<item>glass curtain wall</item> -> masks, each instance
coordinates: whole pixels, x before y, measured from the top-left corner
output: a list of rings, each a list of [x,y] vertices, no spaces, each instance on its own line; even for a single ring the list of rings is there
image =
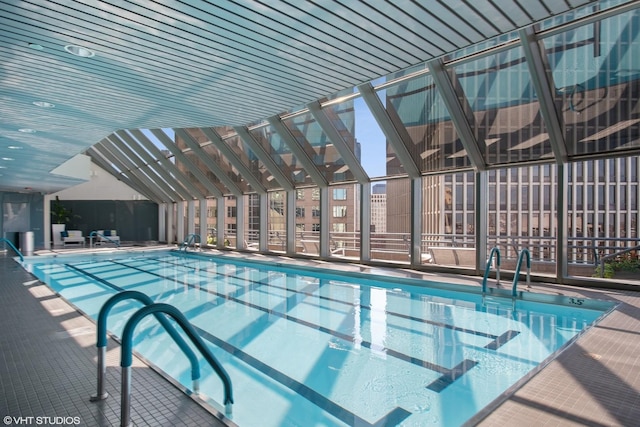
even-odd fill
[[[243,248],[255,248],[259,245],[260,227],[260,216],[261,212],[260,207],[260,197],[256,194],[250,194],[243,197],[245,205],[245,220]]]
[[[207,237],[206,244],[214,246],[217,244],[217,199],[207,199],[206,201],[207,209],[206,222]],[[199,215],[198,220],[199,222]]]
[[[640,66],[636,63],[640,50],[640,12],[636,9],[581,26],[543,36],[542,40],[552,73],[556,104],[560,106],[569,156],[595,155],[606,153],[624,152],[640,145],[640,119],[638,115],[638,101],[640,93]],[[640,243],[637,234],[638,158],[634,156],[572,162],[568,168],[567,258],[569,276],[622,277],[624,269],[637,264],[637,247]],[[577,14],[607,9],[626,2],[620,1],[605,1],[580,9]],[[551,30],[558,19],[548,21],[541,29]],[[607,268],[598,267],[602,261],[607,261]]]
[[[570,275],[608,277],[624,275],[621,271],[598,268],[599,261],[608,257],[613,257],[610,261],[618,263],[621,270],[635,263],[640,242],[637,229],[638,219],[638,200],[640,196],[638,182],[639,157],[593,160],[571,164],[569,171],[568,206],[568,258]]]
[[[488,171],[488,231],[487,250],[495,246],[500,249],[503,262],[501,268],[505,270],[515,270],[516,262],[521,251],[526,248],[531,254],[531,269],[532,273],[555,274],[557,256],[556,247],[557,227],[556,190],[558,186],[556,168],[552,165],[536,165]]]
[[[593,2],[568,14],[548,20],[535,28],[542,64],[530,64],[526,58],[536,61],[535,44],[522,46],[519,32],[504,35],[443,59],[444,73],[432,75],[424,65],[371,82],[377,99],[361,85],[364,97],[355,89],[325,98],[320,111],[304,109],[248,128],[250,138],[236,136],[234,128],[218,129],[218,134],[267,191],[267,212],[260,212],[259,198],[215,144],[199,134],[194,134],[205,155],[217,161],[221,170],[244,194],[244,226],[246,242],[257,242],[261,215],[267,215],[268,251],[287,253],[287,217],[294,222],[288,230],[295,230],[295,253],[318,256],[323,233],[328,233],[328,255],[359,259],[362,227],[370,227],[370,250],[365,259],[408,264],[411,260],[412,234],[420,237],[420,264],[478,268],[470,254],[482,246],[500,248],[506,270],[513,270],[519,253],[526,248],[531,252],[533,273],[557,274],[557,263],[567,259],[569,276],[588,277],[598,274],[597,264],[608,257],[636,258],[640,189],[638,181],[640,134],[639,98],[640,92],[640,9],[615,9],[617,14],[559,28],[575,19],[627,3],[623,1]],[[201,159],[182,145],[186,154],[225,196],[225,224],[207,223],[207,227],[223,227],[230,245],[236,247],[237,213],[235,197]],[[368,180],[370,216],[361,220],[361,183]],[[421,184],[420,207],[412,204],[412,178]],[[344,148],[351,150],[365,174],[339,154]],[[327,123],[331,123],[342,140],[335,145],[327,133]],[[566,186],[559,178],[557,162],[564,162]],[[546,67],[549,72],[535,79],[529,71]],[[295,197],[294,211],[287,215],[287,196]],[[558,230],[558,213],[562,213],[566,229]],[[459,123],[468,124],[462,142]],[[320,200],[328,181],[327,200]],[[538,83],[551,83],[549,93]],[[557,243],[558,236],[565,236],[567,242]],[[398,136],[390,135],[389,129],[399,130]],[[290,194],[280,188],[295,187]],[[476,144],[478,152],[466,152]]]
[[[225,196],[225,207],[226,211],[224,217],[224,245],[233,248],[237,248],[237,225],[238,223],[237,206],[238,199],[234,196]],[[241,240],[242,236],[240,236]]]
[[[475,268],[475,191],[474,176],[472,172],[441,175],[427,176],[422,177],[422,238],[420,246],[421,252],[421,264],[432,264],[471,268]]]
[[[405,263],[409,263],[410,259],[411,237],[411,179],[403,178],[405,179],[395,179],[386,181],[386,205],[384,221],[386,225],[385,230],[380,230],[376,226],[376,230],[371,232],[371,251],[370,256],[372,260],[379,261],[385,261]]]
[[[353,257],[359,257],[360,243],[360,186],[356,184],[351,185],[333,186],[329,188],[329,255],[332,256],[342,257],[346,256]]]
[[[286,251],[287,232],[286,225],[287,212],[286,193],[285,191],[274,191],[267,194],[268,203],[267,222],[268,231],[267,242],[269,250],[274,252],[285,253]]]
[[[295,252],[315,256],[319,255],[319,229],[314,231],[311,223],[312,219],[309,203],[312,190],[308,188],[295,190],[295,237],[296,245]]]

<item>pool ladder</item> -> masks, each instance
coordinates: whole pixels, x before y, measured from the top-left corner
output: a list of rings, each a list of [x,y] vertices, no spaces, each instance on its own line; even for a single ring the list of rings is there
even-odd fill
[[[18,250],[12,242],[5,238],[0,238],[0,242],[4,242],[8,244],[17,254],[22,262],[23,260],[24,262],[24,257],[22,253]]]
[[[515,301],[517,297],[517,287],[523,260],[526,257],[526,279],[527,289],[531,289],[530,278],[531,258],[529,250],[524,248],[519,253],[514,275],[511,294],[513,304],[513,308],[515,311]],[[498,247],[494,247],[491,251],[487,262],[482,284],[482,291],[483,303],[484,305],[484,300],[488,287],[487,282],[494,256],[496,259],[496,286],[500,288],[500,269],[501,259],[500,252]]]
[[[145,294],[138,291],[123,291],[109,298],[103,305],[98,315],[97,334],[98,363],[97,372],[97,395],[91,396],[90,401],[97,401],[106,399],[108,395],[105,389],[107,334],[107,317],[112,307],[119,302],[126,299],[135,299],[143,303],[144,307],[136,311],[126,323],[122,335],[121,365],[122,369],[121,384],[121,427],[130,427],[131,372],[133,339],[133,332],[138,323],[149,314],[153,314],[159,322],[191,362],[191,370],[193,385],[193,391],[197,396],[199,392],[200,368],[197,356],[168,320],[165,315],[172,317],[181,327],[223,382],[224,392],[225,415],[231,416],[233,402],[231,381],[227,373],[214,356],[192,326],[180,311],[171,305],[160,303],[155,303]]]

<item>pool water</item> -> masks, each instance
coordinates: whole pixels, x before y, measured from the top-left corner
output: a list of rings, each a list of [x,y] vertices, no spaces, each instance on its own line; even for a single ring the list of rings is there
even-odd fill
[[[460,426],[499,401],[504,394],[539,369],[610,310],[613,304],[594,300],[534,297],[530,293],[516,300],[496,295],[483,298],[478,287],[425,282],[421,280],[319,270],[211,256],[187,255],[176,251],[79,256],[29,257],[23,262],[26,268],[81,311],[95,319],[105,301],[120,290],[136,290],[147,294],[153,301],[169,303],[183,312],[231,377],[234,399],[232,421],[241,426],[279,427],[284,426]],[[153,317],[148,315],[136,328],[133,350],[186,387],[191,388],[190,363]],[[203,374],[199,391],[219,410],[223,399],[222,383],[201,358]],[[110,311],[107,330],[119,337],[128,318],[142,305],[135,301],[122,301]],[[119,395],[119,390],[107,390],[112,395]]]

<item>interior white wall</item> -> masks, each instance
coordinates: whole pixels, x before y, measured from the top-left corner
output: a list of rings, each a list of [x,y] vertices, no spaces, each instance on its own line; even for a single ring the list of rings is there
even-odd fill
[[[91,162],[90,167],[90,179],[86,182],[66,189],[50,195],[53,200],[57,195],[62,200],[147,200],[147,198],[136,191],[97,165]]]

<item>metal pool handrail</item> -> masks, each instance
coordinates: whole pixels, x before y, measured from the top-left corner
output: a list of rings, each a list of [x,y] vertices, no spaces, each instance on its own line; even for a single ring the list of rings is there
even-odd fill
[[[104,303],[99,312],[97,324],[97,341],[96,345],[97,349],[97,395],[91,396],[90,401],[97,401],[106,399],[109,395],[105,390],[106,360],[107,336],[107,317],[112,307],[119,302],[126,299],[135,299],[141,302],[147,306],[154,304],[150,297],[143,293],[138,291],[128,290],[130,291],[123,291],[111,297]],[[169,334],[191,362],[191,372],[194,393],[198,394],[199,390],[200,369],[198,359],[195,353],[182,337],[175,329],[165,316],[160,313],[156,313],[155,317],[161,324]]]
[[[233,402],[231,381],[227,373],[214,356],[192,326],[181,312],[173,306],[163,303],[154,303],[138,310],[126,323],[122,335],[122,343],[121,362],[122,372],[121,395],[121,426],[125,427],[130,425],[130,403],[131,375],[133,336],[134,329],[141,320],[149,314],[164,313],[172,317],[181,327],[221,379],[224,386],[224,402],[226,415],[231,415]]]
[[[120,243],[121,242],[110,239],[109,237],[99,233],[97,231],[93,231],[89,234],[90,242],[90,248],[92,248],[93,244],[93,236],[99,236],[103,239],[107,240],[113,243],[118,247],[120,246]]]
[[[524,248],[521,251],[518,257],[513,281],[512,292],[512,297],[516,298],[517,294],[517,285],[520,273],[523,256],[526,256],[527,268],[527,273],[526,278],[527,288],[530,288],[530,280],[531,258],[530,253],[528,249]]]
[[[11,248],[17,253],[21,261],[24,261],[24,257],[22,253],[16,248],[12,242],[5,238],[0,238],[0,242],[4,242],[8,243]]]
[[[482,285],[482,292],[484,296],[487,290],[487,282],[490,269],[494,254],[496,257],[496,285],[499,286],[500,284],[500,271],[501,257],[499,248],[496,246],[491,249],[490,254],[487,261],[484,275]]]

